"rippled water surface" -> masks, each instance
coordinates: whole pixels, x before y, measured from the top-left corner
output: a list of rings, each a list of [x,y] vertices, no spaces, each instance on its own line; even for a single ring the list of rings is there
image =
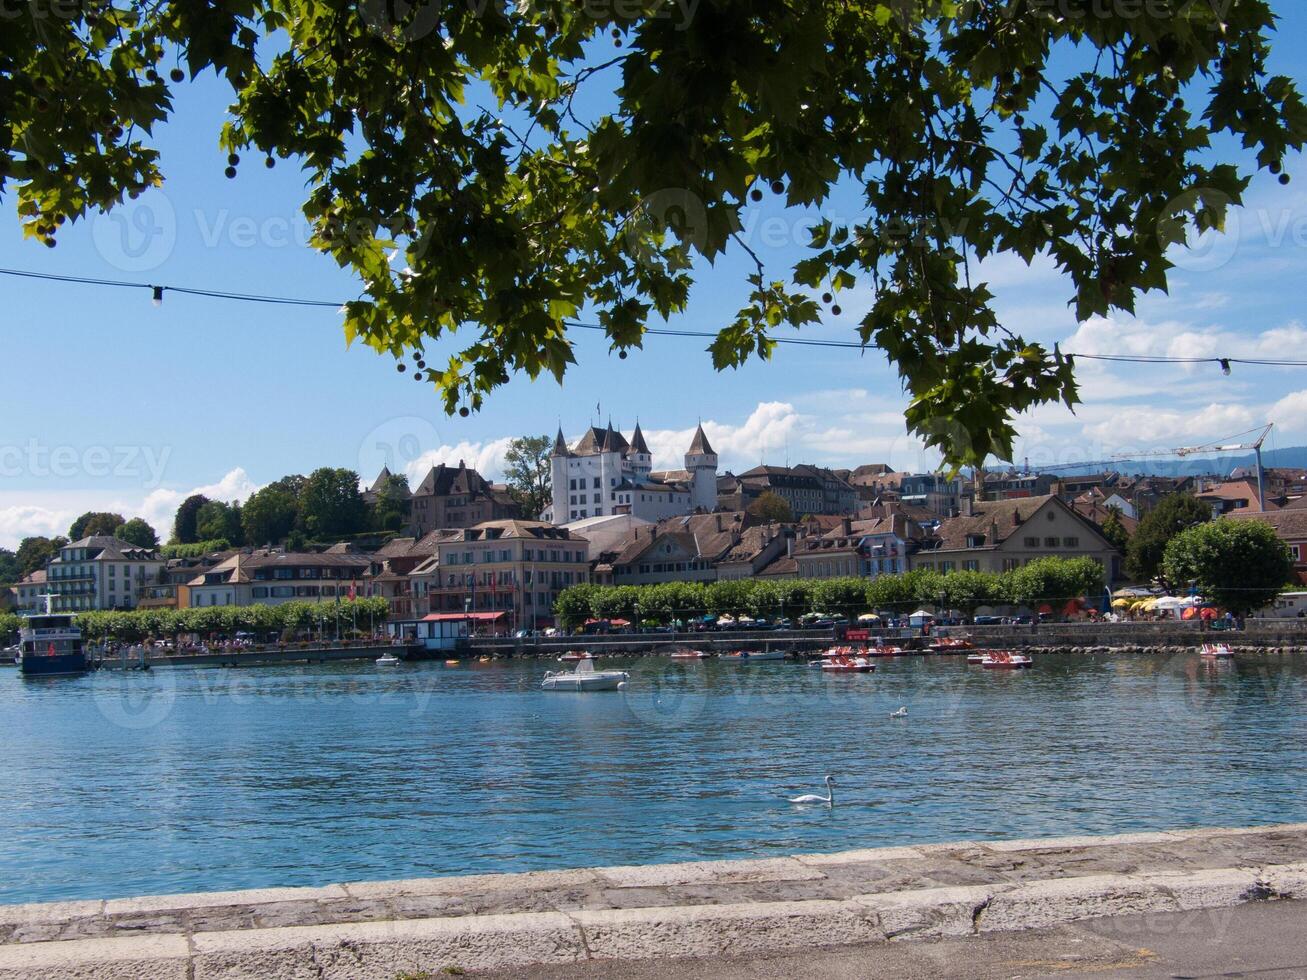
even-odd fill
[[[951,657],[885,661],[873,675],[831,676],[793,664],[684,666],[654,659],[620,664],[633,673],[627,692],[566,694],[538,690],[545,662],[380,667],[368,664],[96,674],[76,679],[30,681],[1,670],[0,903],[465,873],[766,855],[945,840],[1307,820],[1303,775],[1307,756],[1306,663],[1268,656],[1209,666],[1193,654],[1177,657],[1045,657],[1027,674],[990,673]],[[785,795],[818,791],[827,772],[837,778],[835,807],[791,807]],[[909,718],[888,718],[901,705]]]

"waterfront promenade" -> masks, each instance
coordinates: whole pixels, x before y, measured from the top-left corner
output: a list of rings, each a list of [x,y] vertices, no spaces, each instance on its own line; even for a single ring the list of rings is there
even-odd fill
[[[1111,917],[1190,913],[1175,923],[1208,923],[1205,936],[1229,918],[1203,913],[1307,895],[1307,823],[1258,828],[1207,829],[1039,840],[972,841],[772,858],[328,885],[324,887],[130,898],[0,907],[0,980],[136,979],[236,980],[313,977],[325,980],[395,980],[469,971],[685,957],[762,957],[824,948],[824,956],[893,955],[902,945],[927,940],[946,940],[959,958],[988,936]],[[1148,943],[1139,941],[1134,957],[1142,962]],[[584,833],[577,833],[578,855],[584,854]]]

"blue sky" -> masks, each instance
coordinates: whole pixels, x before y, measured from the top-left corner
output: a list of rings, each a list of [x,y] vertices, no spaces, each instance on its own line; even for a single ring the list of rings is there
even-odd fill
[[[235,304],[171,294],[157,310],[143,292],[0,278],[5,321],[5,384],[0,390],[0,546],[11,546],[26,533],[59,533],[84,509],[111,509],[147,517],[165,536],[177,501],[195,489],[233,500],[284,474],[329,465],[357,468],[369,481],[383,462],[417,473],[433,462],[465,460],[495,478],[508,438],[562,428],[573,436],[600,414],[629,431],[638,416],[661,463],[676,464],[700,418],[727,468],[804,460],[840,466],[883,461],[905,469],[930,468],[936,461],[903,431],[901,385],[880,354],[791,347],[738,371],[715,374],[700,341],[656,337],[625,362],[609,355],[602,336],[578,333],[577,363],[563,384],[517,378],[468,419],[444,417],[434,392],[363,347],[347,350],[335,311]],[[304,245],[303,175],[286,161],[271,170],[249,158],[230,181],[216,140],[227,102],[211,77],[178,92],[175,119],[158,134],[167,185],[132,209],[65,228],[54,251],[23,240],[10,198],[0,203],[0,267],[330,299],[356,295],[349,276]],[[1225,237],[1208,236],[1174,273],[1170,295],[1143,298],[1136,317],[1077,324],[1065,305],[1071,290],[1049,266],[1002,258],[984,265],[1004,322],[1028,336],[1082,352],[1304,356],[1307,342],[1299,290],[1307,275],[1307,167],[1294,157],[1287,189],[1261,175]],[[1273,445],[1307,445],[1307,378],[1301,369],[1239,368],[1227,379],[1212,368],[1108,368],[1081,361],[1084,404],[1075,412],[1048,406],[1021,420],[1017,455],[1045,465],[1220,439],[1267,420],[1278,423]],[[738,308],[747,267],[739,254],[703,270],[683,326],[714,330]],[[746,217],[746,238],[779,275],[801,250],[804,224],[769,197]],[[1307,83],[1307,9],[1291,0],[1276,0],[1282,17],[1272,68]],[[856,289],[841,298],[842,314],[804,335],[851,338],[868,298]],[[834,217],[854,218],[854,197],[845,193],[831,204]]]

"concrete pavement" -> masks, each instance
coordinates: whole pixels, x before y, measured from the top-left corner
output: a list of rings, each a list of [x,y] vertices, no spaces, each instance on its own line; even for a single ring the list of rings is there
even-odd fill
[[[476,980],[659,980],[670,976],[682,980],[843,980],[995,980],[1068,976],[1122,980],[1173,980],[1179,978],[1255,977],[1259,980],[1300,980],[1307,977],[1307,901],[1256,902],[1224,909],[1109,917],[1044,929],[830,949],[814,949],[794,954],[736,958],[669,959],[653,961],[594,961],[568,966],[543,966],[497,971],[471,971]]]
[[[439,976],[444,970],[525,970],[534,977],[556,968],[564,976],[646,976],[671,959],[698,958],[714,976],[742,961],[745,976],[773,967],[787,977],[801,964],[847,977],[850,970],[935,976],[957,963],[965,972],[990,962],[999,975],[1093,965],[1093,969],[1147,968],[1156,946],[1121,932],[1131,916],[1191,915],[1209,937],[1216,917],[1236,906],[1307,897],[1307,824],[1241,829],[1211,829],[1022,841],[963,842],[750,860],[586,869],[70,902],[0,907],[0,980],[118,978],[388,980]],[[1093,919],[1116,921],[1116,935],[1068,924]],[[1051,930],[1047,942],[1025,933],[1021,930]]]

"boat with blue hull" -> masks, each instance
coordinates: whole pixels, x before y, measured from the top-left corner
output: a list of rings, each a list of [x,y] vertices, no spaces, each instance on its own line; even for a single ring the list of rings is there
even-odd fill
[[[18,665],[21,676],[49,676],[81,674],[87,671],[88,665],[80,629],[74,625],[74,615],[48,612],[26,616],[20,630]]]

